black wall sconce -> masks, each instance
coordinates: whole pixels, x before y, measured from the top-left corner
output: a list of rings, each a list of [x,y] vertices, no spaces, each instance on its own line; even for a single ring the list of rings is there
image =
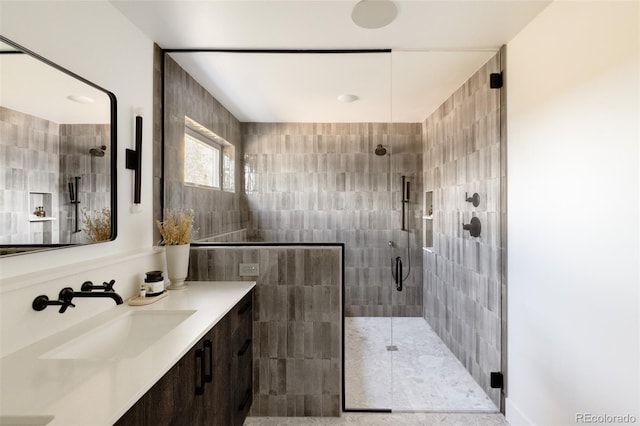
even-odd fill
[[[142,140],[142,133],[143,117],[138,114],[135,118],[135,150],[126,149],[126,168],[134,171],[134,204],[140,204],[141,200],[141,168],[142,158],[141,154]]]
[[[471,197],[468,197],[467,193],[465,193],[465,198],[466,202],[468,202],[472,203],[474,207],[478,207],[480,203],[480,197],[478,193],[474,193]]]

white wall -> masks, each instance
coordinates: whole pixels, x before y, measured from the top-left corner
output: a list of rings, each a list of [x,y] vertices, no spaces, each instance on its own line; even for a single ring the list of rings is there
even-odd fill
[[[508,384],[507,419],[513,424],[563,425],[576,424],[576,413],[617,415],[632,414],[640,421],[639,278],[640,188],[639,184],[640,56],[639,33],[640,11],[638,2],[556,2],[548,7],[507,45],[508,165]]]
[[[30,326],[47,326],[35,333],[41,336],[111,306],[107,301],[93,305],[95,310],[78,309],[69,311],[63,315],[55,313],[50,321],[44,319],[52,315],[34,312],[29,305],[34,297],[42,293],[54,298],[63,286],[79,287],[86,278],[99,282],[115,278],[117,290],[124,295],[133,295],[140,275],[150,268],[162,267],[162,255],[153,249],[152,186],[152,94],[153,42],[121,15],[112,5],[105,1],[1,1],[0,6],[0,27],[3,35],[114,93],[117,99],[118,236],[114,242],[17,256],[0,259],[0,306],[2,317],[2,354],[9,352],[32,340]],[[125,148],[134,148],[134,112],[141,108],[144,115],[143,141],[142,212],[131,213],[133,173],[125,168]]]

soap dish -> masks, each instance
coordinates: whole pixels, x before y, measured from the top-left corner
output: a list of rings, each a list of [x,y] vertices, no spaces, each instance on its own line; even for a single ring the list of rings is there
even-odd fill
[[[130,298],[127,302],[129,305],[134,306],[138,306],[147,305],[155,302],[166,297],[169,291],[165,290],[164,289],[163,293],[157,296],[151,297],[143,297],[137,296]]]

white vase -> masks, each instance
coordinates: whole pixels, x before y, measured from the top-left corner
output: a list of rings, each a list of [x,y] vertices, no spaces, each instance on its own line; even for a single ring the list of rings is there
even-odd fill
[[[185,280],[188,274],[189,257],[190,249],[190,244],[185,244],[181,245],[169,245],[165,246],[165,250],[167,270],[167,275],[171,284],[166,288],[173,290],[182,289],[186,287]]]

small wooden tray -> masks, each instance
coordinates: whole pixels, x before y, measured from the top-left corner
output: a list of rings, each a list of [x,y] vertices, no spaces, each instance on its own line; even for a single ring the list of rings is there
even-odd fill
[[[132,306],[138,306],[147,305],[155,302],[166,297],[168,295],[168,291],[164,289],[163,293],[157,296],[149,297],[144,297],[136,296],[129,299],[127,303]]]

